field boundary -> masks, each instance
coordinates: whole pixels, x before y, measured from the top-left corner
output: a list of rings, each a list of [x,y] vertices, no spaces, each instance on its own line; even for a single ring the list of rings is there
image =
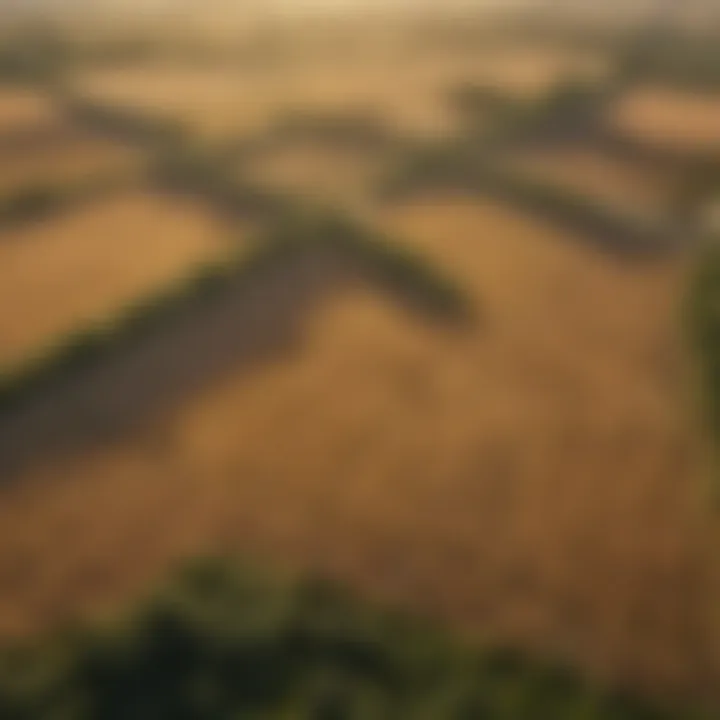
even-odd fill
[[[161,290],[134,302],[114,316],[70,333],[44,351],[0,375],[0,418],[9,415],[25,402],[65,376],[82,372],[115,350],[138,340],[195,303],[221,291],[227,284],[246,281],[276,264],[289,262],[302,255],[319,250],[335,250],[354,263],[365,277],[402,296],[423,313],[449,320],[471,317],[472,312],[469,302],[461,288],[409,249],[363,227],[339,214],[322,214],[304,219],[295,215],[287,217],[256,240],[250,253],[239,251],[227,258],[208,262]]]

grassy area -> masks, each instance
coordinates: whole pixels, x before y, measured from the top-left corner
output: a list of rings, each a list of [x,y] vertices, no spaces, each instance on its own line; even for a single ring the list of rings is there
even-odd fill
[[[279,582],[225,561],[209,561],[191,566],[160,594],[115,624],[86,628],[0,654],[0,715],[6,720],[48,720],[61,717],[79,720],[211,718],[406,719],[569,720],[657,720],[702,717],[688,711],[671,712],[655,709],[628,695],[608,691],[583,681],[565,668],[527,660],[512,652],[484,652],[464,644],[421,620],[364,603],[333,586],[317,581]]]

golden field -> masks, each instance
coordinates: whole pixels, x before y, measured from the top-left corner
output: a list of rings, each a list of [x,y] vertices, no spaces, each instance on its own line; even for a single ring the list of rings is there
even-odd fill
[[[679,178],[657,168],[648,167],[616,157],[611,157],[591,148],[571,147],[524,150],[508,156],[505,161],[510,169],[539,182],[548,183],[574,194],[585,196],[607,206],[647,215],[660,215],[670,207],[679,190]]]
[[[30,129],[41,129],[59,120],[59,113],[52,100],[43,93],[26,88],[0,87],[0,135],[20,131],[24,132]]]
[[[408,134],[423,137],[447,134],[455,129],[455,118],[443,101],[447,91],[459,83],[471,82],[504,88],[519,97],[532,98],[566,77],[596,77],[607,71],[603,59],[593,55],[549,51],[423,54],[406,49],[401,51],[391,49],[374,55],[351,53],[330,58],[321,54],[317,57],[243,69],[223,68],[217,69],[189,68],[166,63],[144,68],[125,68],[97,71],[79,78],[75,85],[79,92],[98,101],[124,106],[175,119],[204,135],[216,138],[257,133],[276,117],[297,110],[324,113],[353,112],[369,114]]]
[[[25,357],[40,353],[72,331],[110,319],[126,305],[187,274],[199,263],[215,259],[229,248],[221,224],[200,207],[180,203],[159,195],[132,192],[98,202],[45,222],[3,232],[0,253],[0,367],[19,364]]]
[[[504,206],[439,195],[387,211],[383,225],[454,273],[481,309],[481,318],[471,330],[445,330],[409,320],[403,312],[358,285],[336,295],[303,322],[294,353],[269,364],[225,373],[125,437],[28,469],[0,494],[0,575],[7,589],[0,600],[0,628],[9,635],[114,607],[181,558],[212,551],[237,551],[291,568],[309,568],[348,581],[370,595],[441,615],[460,627],[574,659],[597,676],[663,690],[704,684],[717,669],[709,591],[715,570],[709,552],[699,460],[683,378],[675,310],[683,285],[685,263],[675,259],[635,268],[597,255],[568,237]]]
[[[146,334],[104,348],[99,361],[0,412],[0,642],[116,611],[146,591],[181,560],[215,552],[236,554],[264,566],[314,572],[349,583],[358,593],[436,616],[470,637],[569,660],[590,676],[658,695],[711,693],[720,686],[718,526],[708,501],[708,467],[681,310],[694,262],[691,228],[670,226],[669,217],[685,181],[674,162],[637,152],[624,156],[592,122],[565,138],[563,122],[530,128],[550,91],[566,80],[613,81],[613,60],[604,49],[491,37],[481,47],[434,45],[374,24],[323,27],[244,46],[233,28],[212,17],[199,40],[191,19],[164,33],[162,17],[146,27],[162,50],[149,58],[80,62],[58,92],[124,112],[63,115],[38,90],[0,90],[0,198],[35,184],[75,182],[101,173],[147,170],[123,187],[55,209],[42,219],[0,228],[0,373],[42,355],[82,328],[110,326],[114,318],[237,248],[253,229],[269,229],[286,215],[266,218],[263,188],[360,217],[374,230],[466,294],[477,313],[470,322],[446,323],[411,310],[338,250],[311,247],[251,277],[237,273],[159,319]],[[641,82],[598,112],[601,129],[693,160],[720,149],[718,99]],[[616,253],[625,213],[654,219],[672,239],[632,258]],[[483,161],[509,170],[508,192],[538,211],[447,188],[482,180]],[[322,135],[322,120],[346,119],[389,127],[388,145]],[[489,88],[476,126],[468,127],[451,97],[463,84]],[[379,194],[383,181],[402,175],[404,163],[434,190]],[[178,121],[190,139],[148,131],[127,110]],[[384,259],[401,284],[414,270],[389,252]],[[88,20],[86,50],[114,38],[112,22],[94,37]],[[534,188],[511,188],[514,173],[538,181]]]
[[[106,139],[71,132],[47,143],[39,143],[39,147],[23,149],[23,152],[4,157],[0,153],[0,195],[9,194],[28,187],[90,181],[101,176],[129,174],[139,169],[143,157],[132,148],[125,147]]]
[[[644,144],[676,151],[695,153],[720,153],[720,98],[716,95],[670,90],[659,87],[648,86],[635,89],[619,102],[609,115],[608,124],[620,134]]]
[[[370,194],[387,166],[381,155],[360,148],[323,146],[312,142],[294,142],[260,154],[249,162],[243,163],[238,172],[239,178],[248,178],[266,187],[320,204],[356,207],[366,205],[370,200]]]

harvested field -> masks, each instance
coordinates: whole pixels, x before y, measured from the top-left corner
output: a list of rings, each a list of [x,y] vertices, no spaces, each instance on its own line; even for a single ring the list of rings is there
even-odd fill
[[[568,79],[600,80],[606,76],[610,68],[608,61],[600,55],[591,52],[587,53],[546,49],[526,50],[516,48],[504,52],[497,51],[478,57],[469,80],[490,86],[521,99],[534,99],[543,95],[559,82]]]
[[[396,86],[397,80],[389,80],[381,69],[359,70],[301,66],[270,71],[266,70],[248,73],[181,69],[166,69],[104,73],[91,77],[81,84],[81,91],[97,101],[129,106],[145,112],[174,119],[212,139],[257,134],[278,117],[293,111],[328,112],[348,111],[374,114],[399,128],[422,133],[442,131],[451,121],[431,92],[426,96],[410,96],[414,88]],[[400,89],[404,101],[387,102]]]
[[[410,321],[399,309],[358,286],[317,309],[291,359],[219,375],[174,410],[113,443],[100,443],[78,456],[39,462],[1,490],[0,506],[0,627],[4,634],[20,633],[81,614],[103,611],[136,594],[177,559],[214,550],[237,550],[287,566],[310,568],[347,580],[371,595],[434,612],[467,629],[493,631],[493,638],[570,657],[597,675],[661,691],[712,686],[719,676],[708,592],[714,561],[706,552],[696,446],[687,418],[675,314],[685,269],[678,259],[637,267],[594,254],[581,244],[502,206],[450,197],[431,197],[387,211],[384,224],[452,272],[475,296],[484,316],[473,329],[449,331]],[[179,364],[198,350],[192,345],[174,355]],[[261,307],[278,308],[270,293]]]
[[[361,149],[324,146],[320,143],[300,142],[277,148],[261,154],[242,167],[241,176],[278,191],[289,193],[323,204],[340,204],[347,207],[361,205],[366,202],[375,182],[379,177],[384,165],[382,158]]]
[[[0,243],[0,367],[20,362],[29,355],[40,352],[67,333],[90,322],[102,323],[128,303],[188,272],[196,264],[216,257],[227,248],[220,224],[204,210],[187,203],[181,204],[161,196],[133,193],[102,201],[46,222],[4,232]]]
[[[40,137],[28,141],[18,152],[8,148],[5,153],[0,152],[0,196],[29,186],[70,184],[110,173],[128,173],[139,167],[143,156],[135,150],[101,138],[91,136],[78,131],[63,133],[59,132],[54,138]]]
[[[257,133],[277,117],[294,110],[317,112],[355,112],[372,114],[401,132],[418,136],[438,136],[456,130],[456,119],[444,100],[445,91],[461,82],[475,82],[496,85],[513,94],[535,97],[563,77],[595,75],[602,71],[602,62],[596,58],[544,51],[540,53],[493,53],[436,55],[399,52],[389,57],[386,51],[378,56],[318,57],[272,67],[247,68],[243,70],[182,68],[169,65],[142,69],[123,69],[90,73],[78,82],[79,91],[97,101],[130,106],[147,112],[173,117],[211,137]]]
[[[610,127],[617,132],[639,143],[672,151],[696,154],[709,152],[720,153],[720,96],[667,89],[661,87],[647,86],[634,91],[622,100],[613,108],[608,120]]]
[[[508,157],[506,161],[511,169],[540,182],[547,182],[574,194],[590,197],[610,207],[644,215],[659,217],[665,213],[678,192],[678,179],[658,170],[616,157],[610,157],[592,149],[570,147],[532,150],[523,150]]]
[[[0,86],[0,138],[7,134],[26,131],[32,128],[40,128],[57,121],[59,116],[57,108],[53,104],[51,98],[32,90]]]

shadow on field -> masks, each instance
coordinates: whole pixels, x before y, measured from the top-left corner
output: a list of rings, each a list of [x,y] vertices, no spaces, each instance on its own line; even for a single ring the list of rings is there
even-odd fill
[[[273,360],[280,361],[302,347],[302,329],[308,315],[329,298],[365,283],[383,287],[399,305],[419,319],[429,321],[423,301],[385,283],[359,261],[322,246],[293,256],[291,260],[264,268],[249,280],[240,278],[212,296],[199,298],[152,332],[105,355],[85,371],[69,373],[0,418],[0,483],[8,482],[20,468],[39,455],[51,457],[81,444],[117,438],[134,426],[152,419],[158,412],[174,405],[219,375]]]

